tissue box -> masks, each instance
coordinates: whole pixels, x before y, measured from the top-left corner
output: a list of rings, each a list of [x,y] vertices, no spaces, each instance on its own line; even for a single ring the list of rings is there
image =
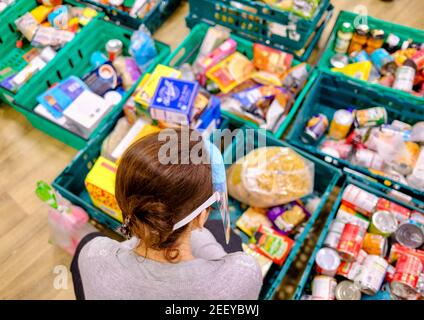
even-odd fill
[[[90,136],[94,129],[98,126],[100,122],[112,108],[112,105],[103,98],[91,92],[92,91],[85,90],[67,107],[63,113],[66,119],[76,126],[86,136]]]
[[[198,92],[199,84],[195,82],[166,77],[162,77],[160,80],[153,98],[149,109],[152,119],[184,125],[189,125],[190,123],[192,108]]]
[[[123,222],[122,212],[120,210],[115,197],[115,183],[117,167],[115,163],[100,156],[86,177],[85,182],[85,186],[94,205],[117,220]]]

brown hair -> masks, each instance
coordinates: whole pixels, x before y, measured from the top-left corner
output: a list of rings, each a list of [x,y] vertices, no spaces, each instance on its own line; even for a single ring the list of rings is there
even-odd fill
[[[117,172],[116,181],[116,198],[124,217],[128,222],[128,226],[130,233],[137,236],[144,243],[146,247],[158,250],[165,249],[165,258],[169,261],[176,261],[180,254],[176,248],[177,241],[189,225],[173,231],[173,225],[188,215],[203,203],[212,195],[213,191],[210,165],[205,163],[195,164],[190,160],[184,164],[162,164],[159,158],[161,148],[170,141],[162,141],[159,137],[160,133],[155,133],[142,138],[127,149],[120,161]],[[189,148],[183,149],[181,145],[183,136],[180,129],[172,130],[178,136],[178,159],[183,159],[201,140],[199,135],[192,141],[186,142]],[[199,152],[204,154],[204,147]]]

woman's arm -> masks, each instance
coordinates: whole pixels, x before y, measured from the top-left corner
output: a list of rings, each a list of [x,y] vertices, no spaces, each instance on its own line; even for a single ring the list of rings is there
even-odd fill
[[[205,228],[200,229],[192,230],[191,237],[191,241],[192,253],[194,257],[203,259],[208,260],[214,260],[222,258],[227,254],[221,245],[217,241],[211,232]]]

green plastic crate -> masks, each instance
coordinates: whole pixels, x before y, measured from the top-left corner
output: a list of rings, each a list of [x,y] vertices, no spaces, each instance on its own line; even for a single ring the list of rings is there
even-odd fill
[[[294,51],[302,49],[305,45],[320,21],[322,17],[331,6],[330,0],[322,0],[311,17],[303,17],[295,12],[281,10],[260,1],[242,0],[189,0],[190,10],[188,17],[187,22],[190,27],[199,22],[205,22],[209,24],[219,24],[229,28],[238,35],[277,46],[281,49],[286,50],[290,49]]]
[[[359,21],[364,22],[363,18],[365,18],[370,29],[376,28],[385,30],[386,37],[390,33],[394,33],[399,37],[401,41],[412,39],[419,43],[424,43],[424,31],[392,23],[369,16],[361,17],[352,12],[345,11],[341,11],[338,16],[325,49],[319,61],[318,68],[322,70],[330,71],[331,67],[330,60],[335,53],[334,49],[337,33],[340,28],[342,23],[347,21],[353,24],[355,20],[361,18]],[[352,78],[346,75],[336,72],[332,74],[348,79],[351,79],[366,87],[376,88],[376,90],[380,90],[389,94],[395,94],[406,98],[424,107],[424,97],[418,97],[406,92],[383,86],[379,84],[374,84],[367,81]]]
[[[52,185],[64,197],[73,203],[85,209],[91,218],[113,231],[119,233],[118,229],[121,223],[94,206],[85,187],[84,181],[86,176],[96,161],[100,154],[102,144],[107,135],[112,131],[115,126],[118,119],[125,114],[120,113],[119,116],[109,120],[110,123],[102,128],[101,132],[82,149],[78,153],[71,162],[55,179]],[[221,123],[221,128],[229,128],[229,121],[224,117]],[[220,139],[219,135],[211,135],[211,139],[217,146],[217,139]]]
[[[30,11],[39,5],[36,0],[18,0],[2,13],[0,27],[0,70],[7,67],[11,67],[15,70],[22,70],[28,63],[21,57],[27,52],[33,48],[28,41],[24,40],[24,45],[21,49],[16,47],[16,41],[21,38],[21,33],[17,31],[14,21],[26,13]],[[0,96],[3,101],[12,106],[14,106],[13,101],[16,95],[3,88],[0,87]],[[64,4],[68,4],[74,6],[82,6],[76,0],[64,0]],[[31,90],[31,86],[28,81],[19,91]],[[70,46],[69,42],[60,51],[66,50],[66,48]],[[53,59],[48,65],[54,64],[56,59]]]
[[[336,200],[318,240],[315,248],[308,262],[294,295],[294,300],[299,300],[305,292],[305,291],[310,290],[311,283],[314,273],[313,269],[317,253],[322,246],[328,233],[330,225],[336,216],[339,207],[341,203],[344,190],[348,184],[352,184],[371,193],[397,203],[412,210],[417,210],[424,214],[424,210],[419,208],[422,204],[414,198],[407,202],[402,201],[392,196],[392,190],[389,188],[380,184],[376,183],[369,179],[358,179],[358,177],[348,174]],[[385,300],[390,296],[385,289],[375,296],[363,296],[363,300]]]
[[[81,148],[86,144],[89,139],[98,135],[102,127],[110,123],[109,118],[118,116],[125,102],[136,86],[135,84],[126,94],[122,100],[102,121],[96,129],[87,140],[77,135],[41,116],[33,111],[37,104],[36,98],[53,84],[62,80],[71,75],[82,77],[93,68],[90,62],[90,58],[93,52],[98,51],[104,51],[105,45],[109,39],[116,38],[120,39],[124,45],[124,52],[127,52],[133,30],[115,24],[101,19],[97,19],[84,28],[82,32],[78,34],[70,46],[60,51],[55,58],[56,63],[50,64],[28,81],[28,85],[21,89],[15,97],[14,104],[18,111],[24,114],[33,126],[59,140],[77,149]],[[156,46],[158,50],[158,55],[148,68],[147,72],[152,71],[157,64],[164,59],[169,54],[170,50],[168,46],[160,42],[156,42]]]
[[[173,67],[178,67],[185,63],[189,63],[192,64],[196,58],[202,42],[207,32],[209,25],[201,23],[194,27],[188,36],[183,41],[178,48],[174,50],[168,58],[163,63]],[[292,108],[287,116],[276,132],[273,134],[269,132],[270,135],[280,138],[291,122],[294,117],[302,99],[308,90],[308,86],[305,86],[299,94]],[[251,41],[232,35],[231,36],[237,43],[237,50],[245,55],[251,60],[253,57],[253,44]],[[252,128],[259,128],[256,124],[226,111],[221,111],[225,116],[229,118],[232,123],[237,126],[248,126]],[[294,60],[293,65],[297,65],[299,61]]]
[[[420,121],[424,121],[424,109],[417,105],[412,101],[403,96],[390,93],[380,90],[375,87],[364,87],[362,84],[347,78],[337,77],[330,73],[322,72],[316,72],[320,75],[309,81],[312,85],[301,107],[290,131],[287,136],[287,140],[292,144],[331,163],[337,167],[346,168],[371,177],[395,189],[424,199],[424,192],[412,188],[408,186],[382,176],[373,173],[366,168],[352,164],[350,161],[336,158],[328,155],[320,151],[318,147],[324,137],[314,144],[305,144],[301,139],[306,123],[314,114],[323,113],[331,120],[335,111],[339,109],[355,108],[362,109],[378,106],[382,106],[386,108],[389,122],[396,119],[412,124]]]
[[[165,21],[175,10],[178,6],[182,0],[163,0],[158,3],[143,19],[131,17],[128,12],[123,11],[115,7],[108,5],[106,5],[89,0],[76,0],[88,4],[97,10],[105,13],[112,20],[120,24],[127,26],[136,30],[142,23],[149,29],[151,33],[154,33]]]
[[[323,209],[326,202],[341,176],[341,171],[325,162],[309,154],[291,146],[287,143],[272,137],[263,133],[263,130],[257,130],[243,127],[235,137],[231,145],[227,147],[224,153],[224,162],[227,168],[238,159],[237,156],[245,156],[249,151],[258,147],[258,141],[265,141],[267,146],[273,146],[290,147],[300,154],[300,155],[314,163],[315,176],[314,181],[314,194],[322,198],[320,203],[315,211],[311,215],[303,231],[297,238],[294,245],[282,267],[273,264],[264,280],[262,289],[260,295],[260,299],[272,299],[277,289],[295,258],[299,251],[308,233]],[[237,201],[229,197],[232,228],[235,228],[235,224],[237,220],[243,213],[242,205]],[[249,238],[245,235],[241,234],[243,241],[247,242]],[[247,133],[247,129],[251,130]]]

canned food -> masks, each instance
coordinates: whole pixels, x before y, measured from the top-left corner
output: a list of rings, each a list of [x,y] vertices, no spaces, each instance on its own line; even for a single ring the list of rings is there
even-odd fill
[[[354,119],[352,112],[345,110],[341,109],[343,110],[337,110],[334,114],[333,118],[331,122],[329,131],[329,135],[331,138],[339,140],[345,138],[350,130],[351,127]]]
[[[365,230],[358,225],[347,223],[344,228],[337,248],[339,254],[343,260],[350,262],[356,260],[360,252],[362,245]]]
[[[337,300],[360,300],[361,298],[361,292],[357,285],[353,282],[348,280],[345,280],[340,282],[337,286],[335,290],[335,296]]]
[[[109,60],[113,62],[114,61],[116,57],[120,56],[122,54],[123,44],[121,40],[117,39],[110,39],[106,44],[106,50],[108,54],[109,58]]]
[[[343,231],[344,227],[346,223],[338,220],[336,219],[331,222],[329,229],[330,232],[335,232],[341,234]]]
[[[383,107],[374,107],[372,108],[364,109],[355,111],[355,122],[356,126],[361,127],[372,127],[379,126],[383,124],[386,124],[388,118],[386,109]]]
[[[344,204],[353,209],[369,217],[374,211],[379,199],[377,196],[366,191],[361,189],[355,185],[349,184],[345,189],[342,198]]]
[[[392,293],[397,296],[406,299],[414,299],[417,294],[417,290],[418,280],[423,270],[423,265],[419,258],[407,254],[400,257],[396,264],[395,273],[392,281],[390,285]]]
[[[335,279],[331,277],[322,275],[318,275],[320,276],[315,276],[312,283],[312,295],[315,301],[316,300],[334,300],[335,298],[335,289],[337,285],[337,283]]]
[[[424,50],[418,50],[411,58],[411,60],[416,64],[417,68],[417,70],[420,70],[424,68]]]
[[[412,90],[416,71],[412,66],[404,65],[397,68],[393,85],[393,88],[399,90],[408,92]]]
[[[368,253],[362,249],[361,249],[358,256],[356,261],[361,264],[363,264],[365,260],[368,255]]]
[[[341,276],[353,281],[359,274],[362,268],[361,264],[355,261],[356,262],[350,262],[342,261],[338,269],[337,274],[339,276]]]
[[[406,247],[414,249],[419,247],[424,244],[424,234],[422,225],[413,220],[410,219],[400,224],[393,237],[396,242]]]
[[[393,214],[388,211],[376,211],[372,216],[371,220],[370,229],[369,229],[371,233],[379,234],[385,237],[388,237],[396,231],[398,227],[398,223],[397,220]]]
[[[353,145],[347,143],[346,144],[344,140],[339,141],[331,140],[326,140],[321,144],[320,148],[321,152],[328,154],[336,158],[347,159],[350,155],[351,154],[353,149]]]
[[[355,152],[354,158],[353,156],[352,162],[357,165],[369,168],[369,169],[380,170],[382,171],[384,169],[385,163],[384,159],[377,153],[371,150],[367,149],[360,149]]]
[[[390,283],[393,279],[395,272],[395,267],[389,264],[387,269],[386,271],[385,282]]]
[[[330,231],[327,235],[324,241],[323,245],[330,248],[337,249],[338,244],[340,240],[341,234],[336,232]]]
[[[423,227],[424,225],[424,214],[421,213],[417,211],[413,211],[410,216],[410,220],[414,221],[422,225]]]
[[[363,247],[362,245],[363,250],[369,254],[373,255],[377,255],[383,257],[387,254],[388,244],[387,239],[381,235],[378,234],[366,233],[365,238],[364,236]]]
[[[339,209],[337,213],[336,219],[344,223],[344,224],[349,223],[360,225],[364,230],[368,229],[369,225],[369,221],[363,216],[359,214],[353,209],[349,207],[344,204],[342,204],[339,208]]]
[[[391,246],[388,260],[391,264],[392,263],[396,262],[399,258],[401,256],[406,254],[415,256],[416,257],[421,261],[424,266],[424,250],[413,249],[400,245],[402,244],[395,243]]]
[[[329,124],[327,117],[323,114],[319,113],[321,114],[314,115],[311,119],[309,119],[305,127],[304,134],[301,139],[306,143],[314,142],[318,140],[323,136],[327,129]]]
[[[360,50],[362,51],[358,51],[352,54],[352,61],[356,63],[357,62],[369,61],[370,60],[370,56],[368,54],[365,50]]]
[[[408,219],[409,218],[411,214],[411,210],[408,209],[394,202],[388,200],[384,198],[380,198],[377,204],[376,209],[376,210],[381,211],[388,211],[392,213],[396,218],[399,222],[401,222]]]
[[[420,274],[417,286],[417,290],[421,297],[424,297],[424,273],[421,273],[421,276]]]
[[[330,63],[332,67],[337,68],[342,68],[346,66],[349,63],[348,58],[345,54],[337,53],[330,59]]]
[[[384,49],[383,48],[379,48],[371,53],[370,58],[375,67],[381,72],[384,66],[392,62],[394,62],[394,58]]]
[[[337,252],[337,251],[334,250],[330,248],[321,248],[318,252],[316,256],[315,262],[316,262],[317,271],[319,274],[326,275],[332,277],[336,275],[338,268],[341,262],[340,258]]]
[[[378,256],[374,255],[368,255],[364,262],[359,275],[355,278],[355,282],[359,287],[362,292],[368,295],[375,295],[380,289],[383,283],[388,265],[388,262],[384,259]]]

